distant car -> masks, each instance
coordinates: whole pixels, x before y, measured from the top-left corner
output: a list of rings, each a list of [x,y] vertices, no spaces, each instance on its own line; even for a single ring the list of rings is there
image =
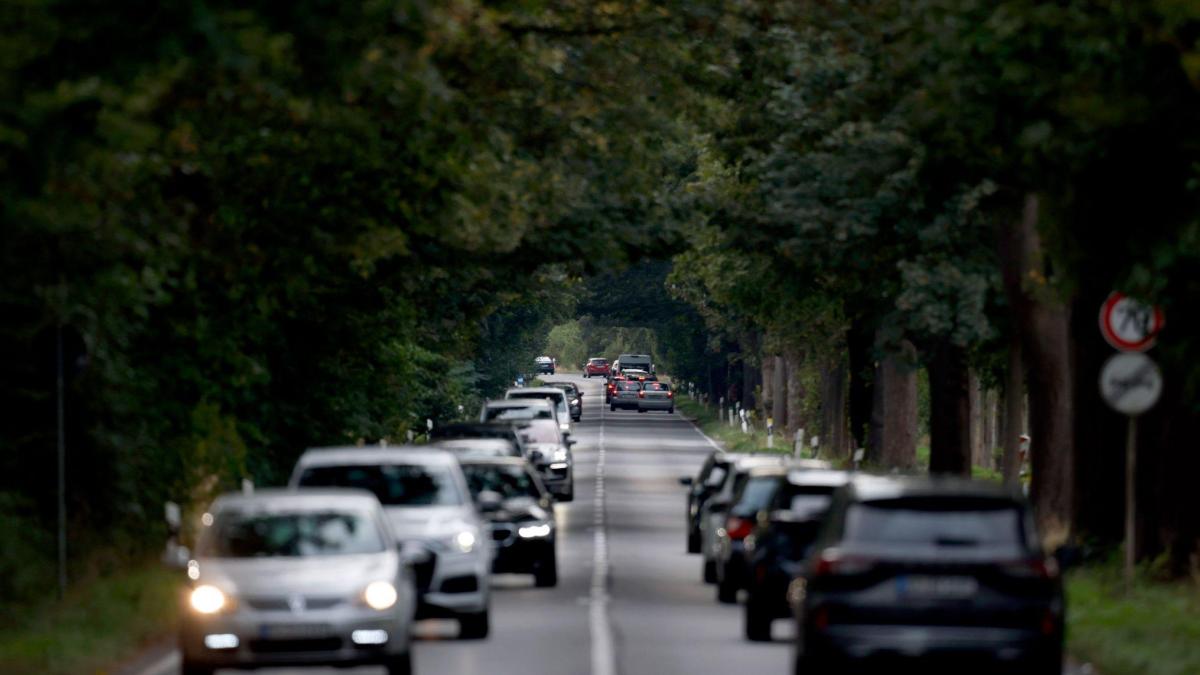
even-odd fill
[[[778,483],[770,504],[753,516],[753,531],[745,540],[745,586],[747,593],[744,609],[744,628],[747,639],[754,641],[770,641],[772,620],[789,617],[791,613],[787,599],[787,591],[791,580],[799,575],[801,564],[812,545],[829,506],[834,490],[847,482],[852,474],[840,471],[786,468],[770,471]]]
[[[538,419],[530,421],[521,431],[528,453],[528,459],[538,471],[544,484],[559,501],[568,502],[573,501],[574,490],[573,477],[573,455],[571,448],[575,442],[568,439],[553,422]]]
[[[571,419],[576,422],[580,421],[582,416],[582,401],[583,393],[575,383],[567,381],[550,383],[551,386],[561,389],[567,393],[568,403]]]
[[[620,370],[637,369],[642,370],[648,373],[655,371],[650,354],[631,354],[627,353],[625,354],[620,354],[617,361]]]
[[[717,561],[721,546],[720,537],[726,536],[725,526],[729,510],[733,505],[733,500],[746,480],[751,469],[756,467],[777,466],[785,466],[790,460],[789,456],[774,454],[729,454],[729,463],[719,486],[704,503],[699,516],[700,527],[703,580],[707,583],[717,583]]]
[[[639,369],[623,369],[621,373],[624,378],[644,382],[651,378],[651,374],[647,371]]]
[[[595,376],[606,377],[611,373],[611,368],[607,359],[601,358],[590,358],[584,368],[584,377],[589,378]]]
[[[639,395],[641,392],[641,384],[633,380],[615,380],[613,392],[610,397],[610,410],[614,411],[618,409],[630,409],[637,410],[639,403]]]
[[[605,387],[605,405],[609,405],[611,401],[616,388],[616,382],[623,381],[626,379],[623,375],[617,374],[611,374],[607,380]]]
[[[535,372],[541,374],[555,374],[556,370],[556,364],[554,359],[548,356],[540,356],[535,359]]]
[[[524,459],[502,458],[465,458],[460,461],[469,486],[489,526],[494,552],[492,571],[498,573],[517,573],[532,574],[537,587],[549,587],[557,585],[556,530],[552,497],[533,468]]]
[[[643,383],[638,400],[638,412],[643,413],[653,410],[665,411],[673,415],[675,407],[674,394],[671,390],[670,385],[655,381],[648,381]]]
[[[293,487],[348,487],[370,490],[378,498],[397,538],[411,547],[424,549],[425,559],[416,567],[419,598],[417,618],[457,618],[461,637],[475,639],[486,637],[489,629],[491,551],[485,539],[486,529],[472,499],[457,458],[449,452],[425,446],[403,446],[379,448],[319,448],[306,451],[297,462],[289,484]]]
[[[1063,592],[1057,561],[1043,551],[1029,506],[1020,494],[987,482],[940,478],[859,477],[835,492],[828,516],[798,578],[789,590],[798,624],[797,672],[853,672],[855,661],[902,656],[906,662],[897,672],[921,672],[925,660],[973,657],[1004,672],[1059,674],[1063,664]]]
[[[211,675],[217,668],[311,665],[384,665],[390,675],[412,674],[410,633],[417,597],[414,579],[377,499],[369,492],[357,490],[261,490],[251,494],[226,494],[209,506],[188,573],[191,580],[180,617],[178,641],[184,675]]]
[[[553,386],[513,388],[507,390],[505,394],[505,400],[512,401],[526,401],[547,400],[553,403],[562,433],[570,433],[573,429],[569,398],[564,390]]]
[[[555,402],[539,397],[531,399],[492,400],[486,402],[481,406],[480,417],[480,423],[499,422],[524,424],[532,420],[553,420],[556,426],[560,423]]]
[[[521,422],[503,422],[496,421],[485,423],[459,423],[437,426],[430,432],[430,438],[434,440],[454,439],[491,438],[504,440],[510,444],[511,448],[507,454],[517,457],[524,457],[526,453],[517,426]]]
[[[424,447],[431,447],[449,451],[459,456],[461,462],[466,460],[463,458],[490,457],[512,457],[523,459],[524,455],[519,448],[503,438],[457,438],[436,440]]]

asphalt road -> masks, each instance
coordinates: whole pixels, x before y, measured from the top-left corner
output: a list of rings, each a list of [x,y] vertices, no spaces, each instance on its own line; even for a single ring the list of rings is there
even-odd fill
[[[555,506],[559,530],[559,585],[552,589],[533,589],[531,577],[503,576],[497,577],[492,600],[492,635],[484,641],[457,641],[454,623],[433,621],[419,623],[414,654],[418,674],[657,675],[720,673],[790,673],[790,624],[776,621],[773,644],[750,644],[741,637],[741,607],[716,604],[714,587],[702,583],[699,556],[685,554],[684,491],[677,478],[695,473],[712,444],[695,427],[678,414],[609,411],[602,403],[601,380],[570,377],[585,391],[583,420],[575,426],[576,500]],[[179,654],[166,648],[128,669],[128,675],[173,675],[178,672]],[[277,675],[287,673],[380,675],[381,669],[336,670],[318,668],[257,671]]]

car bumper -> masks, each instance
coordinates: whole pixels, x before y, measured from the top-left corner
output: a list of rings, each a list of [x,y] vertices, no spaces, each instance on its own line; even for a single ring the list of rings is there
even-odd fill
[[[200,617],[186,610],[179,630],[179,647],[187,661],[221,667],[236,667],[304,664],[309,665],[348,665],[376,663],[409,650],[412,604],[399,603],[392,611],[380,612],[364,607],[345,607],[328,611],[311,611],[298,615],[287,612],[257,612],[239,609],[233,613],[214,617]],[[377,637],[386,632],[386,641],[381,644],[365,645],[355,644],[355,631],[365,631]],[[207,636],[236,637],[236,646],[216,649],[206,645]]]
[[[612,397],[609,404],[617,408],[628,409],[638,409],[638,399],[634,398],[630,399],[631,398]]]
[[[806,632],[806,649],[815,649],[828,656],[845,659],[862,659],[908,657],[979,657],[998,662],[1022,662],[1043,654],[1056,653],[1062,639],[1055,636],[1047,636],[1032,630],[1011,628],[942,626],[880,626],[856,625],[833,625],[818,633]]]
[[[537,468],[543,483],[553,496],[562,496],[573,493],[573,465],[569,462],[553,462],[545,464],[539,464]]]
[[[639,399],[638,408],[640,410],[650,410],[661,411],[672,410],[674,407],[674,401],[670,399],[662,400]]]
[[[491,551],[489,546],[480,546],[469,553],[438,552],[436,556],[433,573],[426,591],[420,595],[417,611],[417,618],[454,617],[463,614],[474,614],[487,609],[489,594],[489,576],[491,568]]]
[[[533,573],[546,558],[553,555],[555,547],[553,534],[547,537],[523,539],[513,532],[507,542],[497,542],[493,564],[492,571],[496,573]]]

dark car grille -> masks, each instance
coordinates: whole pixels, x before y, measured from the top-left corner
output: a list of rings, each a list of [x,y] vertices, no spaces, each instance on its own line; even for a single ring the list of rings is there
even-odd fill
[[[320,652],[325,651],[339,651],[342,646],[342,638],[334,637],[328,638],[277,640],[252,639],[248,642],[251,651],[258,653]]]
[[[509,544],[515,537],[515,526],[505,523],[493,523],[491,526],[491,534],[493,541],[498,544],[505,545]]]
[[[477,578],[473,575],[466,575],[464,576],[452,577],[443,581],[441,585],[441,592],[450,594],[474,592],[478,590],[479,586]]]
[[[290,612],[294,611],[289,603],[289,597],[254,597],[245,599],[246,605],[258,611],[281,611]],[[322,610],[334,607],[341,603],[343,599],[339,597],[317,597],[305,596],[303,607],[300,611],[311,610]]]
[[[428,554],[428,559],[413,565],[413,570],[415,575],[416,585],[418,592],[424,593],[429,591],[436,563],[436,554],[431,551]]]

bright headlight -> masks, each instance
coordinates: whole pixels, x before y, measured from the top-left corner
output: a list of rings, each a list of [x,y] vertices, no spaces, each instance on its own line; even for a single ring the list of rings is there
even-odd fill
[[[213,614],[219,611],[225,607],[227,602],[225,594],[219,589],[214,586],[208,585],[202,585],[195,588],[192,592],[190,598],[190,603],[193,609],[202,614]]]
[[[560,430],[565,431],[569,431],[570,429],[570,424],[566,422],[561,422],[560,425]]]
[[[523,526],[518,529],[518,536],[525,539],[547,537],[551,531],[551,526],[547,523],[538,523],[535,524]]]
[[[377,610],[385,610],[393,606],[397,600],[397,592],[394,586],[390,583],[386,581],[376,581],[369,584],[364,591],[364,599],[368,606]]]
[[[553,461],[561,462],[567,460],[567,450],[564,448],[559,448],[554,451],[553,457]]]
[[[579,405],[579,399],[577,398],[571,400],[571,405]]]
[[[477,539],[474,533],[470,531],[462,531],[455,536],[454,539],[455,545],[464,553],[470,552],[474,548]]]

